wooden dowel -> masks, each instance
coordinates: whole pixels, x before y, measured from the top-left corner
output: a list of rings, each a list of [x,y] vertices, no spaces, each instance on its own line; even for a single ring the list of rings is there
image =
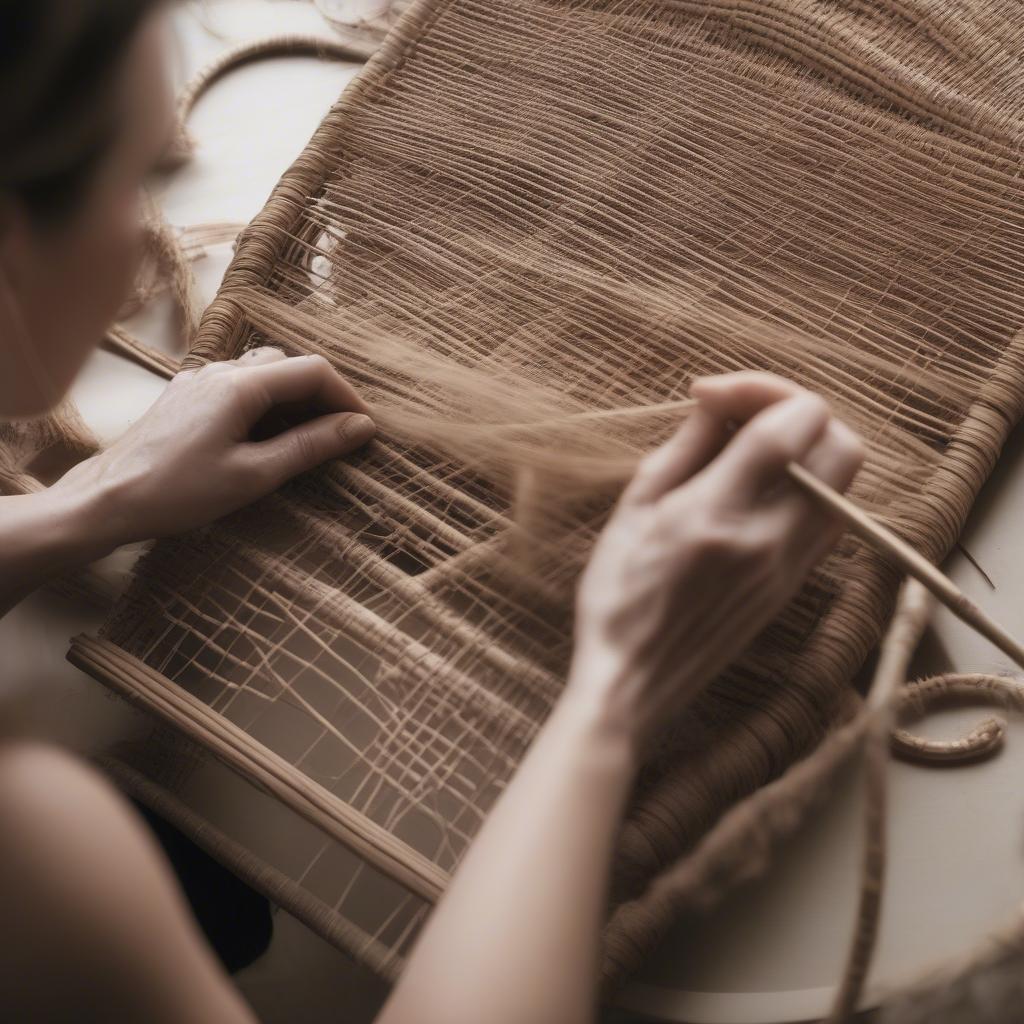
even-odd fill
[[[103,349],[120,356],[167,380],[171,380],[178,371],[180,360],[147,345],[133,337],[121,328],[115,325],[109,329],[102,342]]]
[[[851,530],[921,583],[959,618],[989,640],[1019,666],[1024,669],[1024,647],[989,617],[934,565],[904,541],[800,465],[791,462],[788,467],[789,475],[842,519]]]

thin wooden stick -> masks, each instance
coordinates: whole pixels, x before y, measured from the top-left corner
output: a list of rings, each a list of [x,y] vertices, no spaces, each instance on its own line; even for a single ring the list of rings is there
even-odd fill
[[[108,331],[101,344],[105,350],[120,356],[167,380],[171,379],[179,371],[179,360],[139,341],[115,324]]]
[[[895,534],[869,516],[848,499],[838,493],[799,464],[790,463],[788,467],[789,475],[842,519],[852,531],[894,562],[907,573],[916,579],[959,618],[989,640],[1019,666],[1024,668],[1024,647],[1001,627],[990,618],[935,566]]]

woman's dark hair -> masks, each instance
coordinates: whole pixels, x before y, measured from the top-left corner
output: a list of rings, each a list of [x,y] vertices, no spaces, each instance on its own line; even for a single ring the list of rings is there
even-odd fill
[[[74,211],[117,130],[117,112],[113,88],[128,45],[146,14],[157,6],[159,0],[0,0],[0,192],[19,196],[37,219],[56,220]]]

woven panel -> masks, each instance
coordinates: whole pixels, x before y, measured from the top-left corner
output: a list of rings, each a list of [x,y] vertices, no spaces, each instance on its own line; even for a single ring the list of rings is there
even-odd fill
[[[101,640],[79,640],[74,660],[186,730],[331,837],[284,856],[278,866],[359,929],[379,965],[382,946],[401,954],[558,696],[568,666],[574,581],[610,504],[611,488],[595,467],[626,465],[669,433],[692,375],[755,366],[788,375],[823,393],[867,439],[870,455],[852,496],[933,559],[949,550],[1021,407],[1022,204],[1018,153],[1024,90],[1008,7],[950,3],[617,3],[528,0],[419,0],[338,104],[241,241],[221,293],[205,317],[193,361],[229,358],[266,341],[327,356],[372,402],[384,432],[363,454],[297,482],[254,508],[152,551]],[[706,838],[724,812],[783,771],[859,705],[850,683],[890,612],[896,575],[847,538],[780,618],[651,753],[621,839],[607,947],[609,977],[635,967],[676,908],[709,897],[751,866]],[[645,897],[646,885],[684,854],[691,869]],[[431,431],[430,422],[465,425],[462,438]]]

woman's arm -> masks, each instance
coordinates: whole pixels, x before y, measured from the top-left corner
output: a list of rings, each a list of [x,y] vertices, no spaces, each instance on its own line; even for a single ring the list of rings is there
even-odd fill
[[[389,1024],[582,1024],[592,1018],[595,1005],[598,950],[612,850],[633,776],[634,756],[630,739],[618,723],[585,704],[565,701],[557,707],[467,854],[451,888],[434,913],[380,1021]]]
[[[103,534],[98,528],[99,509],[89,496],[49,488],[35,493],[0,498],[0,618],[37,586],[68,570],[102,558],[110,552],[94,539]]]
[[[0,616],[43,581],[104,556],[122,544],[174,533],[212,521],[272,491],[293,476],[329,459],[344,456],[368,441],[375,431],[367,406],[322,357],[289,357],[270,347],[253,350],[245,356],[176,375],[153,407],[110,448],[74,467],[53,486],[34,494],[0,498]],[[251,440],[252,429],[278,406],[303,410],[314,417],[263,442]]]
[[[701,404],[671,441],[644,460],[597,545],[581,584],[577,618],[577,644],[567,690],[471,847],[448,892],[430,919],[380,1020],[382,1024],[580,1024],[594,1018],[600,936],[615,838],[638,763],[651,738],[746,647],[783,606],[840,533],[837,523],[786,480],[785,466],[795,459],[834,487],[846,489],[861,462],[861,445],[820,400],[785,382],[762,374],[738,374],[699,382],[692,389]],[[750,420],[733,436],[731,424]]]

